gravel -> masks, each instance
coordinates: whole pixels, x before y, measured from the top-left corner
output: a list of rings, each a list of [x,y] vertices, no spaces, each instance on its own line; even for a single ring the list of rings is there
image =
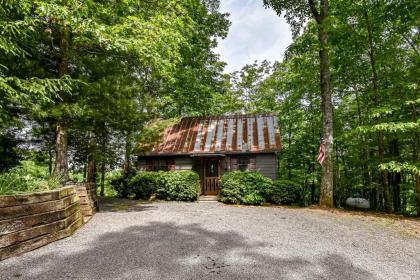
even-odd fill
[[[171,202],[137,203],[131,200],[102,200],[101,211],[71,237],[53,243],[23,255],[0,262],[0,279],[188,279],[420,279],[420,240],[402,233],[394,228],[357,217],[342,217],[304,209],[276,207],[252,207],[224,205],[216,202],[184,203]]]

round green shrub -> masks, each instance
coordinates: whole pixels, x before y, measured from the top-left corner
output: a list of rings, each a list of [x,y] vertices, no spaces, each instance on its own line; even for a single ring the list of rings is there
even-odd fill
[[[159,174],[156,172],[141,172],[136,175],[132,177],[128,183],[128,188],[130,193],[134,194],[134,199],[141,199],[148,200],[151,196],[152,194],[156,192]]]
[[[158,181],[158,186],[156,192],[158,197],[162,199],[180,201],[194,201],[198,199],[199,187],[199,175],[193,171],[186,170],[184,171],[169,171],[165,172],[163,171],[159,172]]]
[[[276,180],[274,183],[272,188],[268,194],[267,198],[271,202],[276,204],[285,205],[290,205],[297,204],[301,205],[303,202],[303,187],[299,184],[295,182],[288,180]]]
[[[224,174],[221,178],[220,183],[220,191],[219,200],[225,203],[242,204],[255,205],[259,205],[265,202],[267,194],[272,188],[273,181],[266,177],[259,172],[255,171],[235,171]]]

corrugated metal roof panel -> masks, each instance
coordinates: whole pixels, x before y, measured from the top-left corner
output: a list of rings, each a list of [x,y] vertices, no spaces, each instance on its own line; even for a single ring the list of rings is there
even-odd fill
[[[184,118],[177,124],[167,129],[163,137],[161,142],[154,146],[153,150],[148,155],[183,154],[235,153],[252,152],[272,152],[279,151],[281,147],[280,135],[277,116],[272,114],[257,114],[255,115],[240,115],[209,117],[192,117]]]

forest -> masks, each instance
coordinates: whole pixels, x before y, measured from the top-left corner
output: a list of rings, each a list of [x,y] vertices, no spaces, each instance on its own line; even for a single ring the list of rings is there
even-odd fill
[[[283,149],[278,155],[278,177],[292,181],[304,187],[306,204],[344,207],[347,197],[369,198],[372,210],[420,216],[420,95],[419,91],[420,69],[419,4],[414,1],[359,0],[355,1],[325,1],[260,0],[261,5],[285,17],[292,31],[293,41],[284,54],[283,61],[258,61],[232,73],[224,72],[225,63],[215,51],[218,41],[226,37],[230,26],[229,15],[219,11],[220,0],[106,0],[0,0],[0,194],[21,191],[17,186],[28,189],[47,188],[68,181],[96,182],[100,187],[100,195],[107,195],[107,179],[120,169],[127,175],[135,164],[139,140],[146,139],[151,128],[158,129],[165,121],[184,117],[269,112],[278,114]],[[321,141],[326,145],[326,159],[322,166],[316,161]]]

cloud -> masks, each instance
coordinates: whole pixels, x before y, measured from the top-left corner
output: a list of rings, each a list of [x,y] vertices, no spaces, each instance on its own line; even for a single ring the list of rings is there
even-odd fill
[[[229,33],[226,39],[220,40],[216,52],[221,55],[221,60],[228,62],[225,71],[228,72],[239,70],[246,64],[252,63],[256,60],[261,61],[265,59],[272,61],[276,61],[281,60],[284,52],[287,47],[292,41],[290,28],[284,18],[277,16],[273,10],[264,8],[261,0],[221,0],[221,11],[230,13],[229,19],[232,23]]]

